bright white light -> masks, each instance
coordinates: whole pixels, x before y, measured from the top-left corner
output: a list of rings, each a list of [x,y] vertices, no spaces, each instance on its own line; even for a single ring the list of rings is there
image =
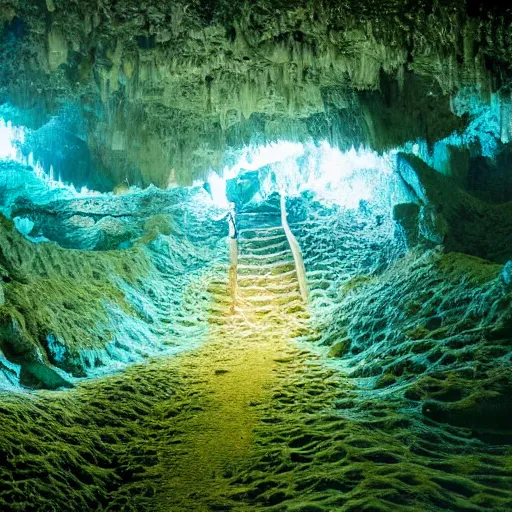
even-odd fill
[[[271,166],[286,162],[290,165],[294,164],[298,158],[304,154],[304,147],[302,144],[285,141],[280,141],[266,145],[245,147],[240,154],[237,163],[231,167],[225,167],[221,174],[211,171],[206,181],[210,185],[213,201],[217,207],[228,209],[230,204],[226,196],[226,181],[239,175],[241,171],[253,171],[258,170],[270,165]],[[270,192],[273,185],[268,179],[268,176],[261,176],[263,183],[262,190]],[[193,186],[201,186],[202,182],[196,180]]]
[[[279,141],[267,145],[259,146],[255,148],[249,147],[245,149],[241,159],[236,167],[246,170],[257,170],[267,165],[292,159],[296,159],[304,154],[304,144],[285,141]]]
[[[371,201],[389,193],[389,177],[393,174],[393,154],[380,155],[370,150],[358,150],[354,149],[344,152],[330,146],[327,142],[303,144],[281,141],[276,143],[257,147],[247,147],[242,151],[236,164],[225,168],[221,176],[212,172],[208,178],[214,203],[221,208],[229,207],[225,192],[226,181],[235,177],[244,170],[260,170],[261,194],[263,198],[276,191],[283,193],[288,196],[293,196],[307,190],[315,192],[323,200],[349,208],[358,208],[361,200]]]
[[[21,128],[17,128],[12,126],[11,122],[5,123],[4,119],[0,119],[0,160],[12,160],[19,161],[21,157],[20,145],[24,143],[25,131]]]
[[[89,190],[84,186],[79,192],[71,185],[64,184],[60,178],[55,179],[53,167],[50,167],[48,174],[39,162],[35,162],[33,153],[30,153],[27,157],[22,154],[21,147],[25,141],[27,129],[23,127],[13,127],[10,121],[6,122],[0,118],[0,160],[17,162],[21,164],[29,166],[33,169],[35,176],[51,190],[60,190],[73,197],[83,196],[100,195],[99,192]]]
[[[379,199],[386,187],[385,183],[393,173],[393,158],[391,154],[381,155],[366,149],[357,150],[353,148],[345,153],[336,148],[332,148],[328,143],[324,142],[314,149],[307,170],[304,182],[300,184],[299,191],[309,190],[313,191],[320,197],[330,202],[349,208],[357,208],[362,200],[369,201]]]
[[[216,205],[222,208],[229,208],[229,202],[226,195],[226,179],[220,176],[216,173],[212,172],[208,179],[208,183],[210,184],[212,197],[213,200]]]

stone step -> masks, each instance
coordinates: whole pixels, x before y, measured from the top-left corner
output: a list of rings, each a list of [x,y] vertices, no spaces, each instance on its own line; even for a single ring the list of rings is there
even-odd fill
[[[297,277],[295,268],[289,270],[284,272],[264,274],[247,274],[239,275],[238,284],[252,281],[256,284],[267,281],[275,283],[279,283],[280,279],[284,283],[297,281]]]
[[[259,280],[259,283],[264,284],[261,286],[253,280],[243,280],[241,284],[239,282],[239,293],[246,299],[250,297],[271,294],[278,296],[284,294],[299,292],[298,282],[294,280],[289,280],[285,283],[276,283],[269,280]]]
[[[256,264],[256,262],[260,263],[269,263],[279,261],[293,261],[293,255],[290,249],[286,249],[281,251],[269,253],[256,254],[252,253],[243,253],[239,254],[238,259],[239,263],[246,263],[250,262]]]
[[[280,237],[275,240],[254,240],[256,239],[248,240],[243,240],[239,241],[239,254],[254,254],[259,255],[266,254],[270,254],[290,249],[286,236]]]
[[[298,284],[295,280],[290,279],[286,282],[282,281],[278,283],[272,282],[272,279],[262,279],[260,280],[251,280],[243,281],[238,287],[237,292],[238,296],[246,299],[260,295],[274,294],[275,295],[301,293]]]
[[[245,313],[248,317],[252,314],[256,314],[258,315],[275,313],[288,315],[289,314],[306,313],[303,302],[299,300],[292,302],[285,305],[279,306],[272,304],[267,304],[259,306],[255,306],[237,305],[234,311],[239,311]],[[301,318],[306,318],[305,316],[301,316]]]
[[[271,245],[281,241],[286,240],[286,235],[283,229],[278,232],[270,232],[270,234],[266,235],[263,233],[254,233],[250,235],[246,232],[247,236],[239,238],[239,244],[244,246],[252,244],[257,242],[258,246],[265,245]]]
[[[295,265],[293,261],[289,262],[279,262],[266,264],[252,265],[243,264],[239,264],[237,268],[238,274],[239,277],[244,276],[258,275],[259,276],[273,276],[284,275],[291,271],[295,272]]]
[[[249,212],[243,213],[237,213],[236,218],[237,225],[241,228],[259,227],[264,225],[273,226],[277,226],[281,225],[281,214],[280,209],[270,211],[253,213]]]
[[[266,238],[278,235],[285,235],[284,230],[282,226],[277,226],[273,227],[263,227],[253,228],[239,229],[238,233],[241,240],[245,240],[257,238]]]
[[[244,297],[244,301],[250,305],[267,304],[271,304],[281,306],[291,303],[295,301],[302,301],[301,297],[297,290],[293,290],[291,293],[283,294],[270,294],[265,290],[264,295],[252,295]]]

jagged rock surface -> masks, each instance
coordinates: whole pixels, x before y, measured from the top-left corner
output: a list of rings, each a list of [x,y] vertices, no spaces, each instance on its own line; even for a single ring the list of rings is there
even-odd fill
[[[127,194],[75,198],[75,191],[54,190],[24,165],[0,162],[0,333],[0,509],[8,511],[157,511],[324,512],[510,511],[512,507],[512,377],[512,225],[510,163],[512,104],[510,90],[511,9],[460,1],[449,3],[348,1],[175,2],[84,0],[0,1],[0,115],[30,128],[23,150],[67,182]],[[207,188],[133,191],[131,185],[190,183],[211,167],[233,166],[239,146],[282,138],[324,140],[341,147],[364,144],[380,150],[402,146],[390,175],[372,170],[365,177],[381,197],[341,207],[308,190],[286,200],[289,224],[302,249],[309,299],[300,294],[299,274],[280,215],[279,196],[257,187],[277,169],[271,166],[233,179],[238,240],[228,240],[227,212],[212,207]],[[318,163],[311,155],[289,163],[305,173],[291,189]]]
[[[38,387],[57,387],[50,365],[64,372],[64,378],[85,376],[111,370],[121,364],[132,363],[153,354],[172,351],[184,344],[182,339],[199,341],[206,319],[194,311],[202,301],[209,300],[206,291],[193,292],[194,288],[205,274],[218,272],[225,264],[225,222],[211,220],[212,211],[202,205],[206,195],[205,191],[181,192],[181,200],[195,198],[197,209],[185,212],[172,201],[173,194],[150,190],[143,193],[101,199],[71,200],[41,207],[50,218],[51,233],[44,233],[68,248],[83,249],[70,251],[61,248],[54,242],[34,243],[25,239],[8,219],[3,218],[0,239],[3,303],[1,307],[1,333],[2,383],[15,388],[20,382]],[[77,216],[97,220],[100,211],[104,211],[101,219],[123,217],[132,238],[131,249],[94,252],[83,250],[97,248],[98,233],[102,234],[103,250],[119,243],[119,236],[107,236],[95,226],[95,222],[82,224],[82,229],[71,229]],[[163,201],[168,207],[167,213],[162,213],[158,208]],[[35,225],[44,232],[44,225]],[[140,207],[145,202],[147,209]]]
[[[506,88],[510,74],[510,12],[488,6],[480,12],[464,1],[433,7],[425,3],[391,1],[379,6],[373,2],[283,2],[272,0],[254,3],[156,2],[135,3],[99,1],[66,2],[55,0],[50,2],[2,1],[3,36],[0,41],[2,102],[10,102],[24,110],[7,114],[16,122],[37,129],[26,148],[48,167],[51,163],[68,181],[98,189],[110,189],[122,183],[165,186],[170,182],[190,183],[211,166],[219,168],[225,150],[255,141],[325,139],[342,147],[365,144],[381,151],[420,138],[431,144],[468,124],[472,117],[457,98],[457,92],[470,92],[481,106],[501,105],[503,142],[510,141],[510,94]]]

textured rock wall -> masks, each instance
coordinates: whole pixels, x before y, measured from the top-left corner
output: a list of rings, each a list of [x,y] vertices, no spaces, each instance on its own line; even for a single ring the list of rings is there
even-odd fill
[[[211,165],[218,168],[225,149],[256,140],[326,138],[344,147],[366,143],[376,149],[385,149],[418,137],[431,143],[450,134],[468,120],[451,112],[450,97],[465,86],[474,89],[482,104],[489,104],[490,94],[507,83],[510,27],[506,11],[473,11],[463,2],[433,8],[424,4],[392,2],[377,6],[372,2],[321,2],[193,3],[114,3],[101,1],[63,2],[19,2],[12,0],[3,5],[4,28],[1,42],[2,98],[24,108],[21,123],[39,128],[55,113],[63,126],[85,142],[92,158],[85,181],[111,187],[126,180],[133,184],[166,186],[168,182],[189,183]],[[80,123],[69,128],[69,106],[79,111]],[[503,88],[504,110],[511,99]]]
[[[0,241],[3,301],[1,307],[1,387],[16,387],[20,383],[32,387],[58,387],[71,384],[74,378],[98,374],[157,353],[171,352],[200,339],[206,327],[207,290],[197,288],[202,280],[224,270],[228,251],[225,245],[226,223],[211,221],[212,212],[204,204],[206,191],[182,193],[179,203],[173,195],[150,190],[141,195],[133,194],[111,198],[65,201],[40,207],[51,220],[49,233],[33,216],[35,229],[43,230],[46,239],[51,238],[69,249],[62,249],[54,242],[33,243],[23,237],[9,220],[3,218]],[[93,252],[83,249],[118,247],[120,230],[132,248]],[[121,219],[129,228],[107,226],[109,219]],[[184,212],[183,201],[198,204]],[[162,201],[168,203],[168,209],[159,209]],[[86,221],[79,223],[77,217]]]
[[[461,252],[504,264],[511,258],[510,246],[512,230],[512,203],[488,204],[475,197],[459,186],[455,179],[441,175],[423,163],[420,159],[410,155],[398,155],[398,171],[410,193],[411,201],[418,205],[418,223],[413,228],[418,235],[426,241],[435,245],[444,244],[448,250]]]

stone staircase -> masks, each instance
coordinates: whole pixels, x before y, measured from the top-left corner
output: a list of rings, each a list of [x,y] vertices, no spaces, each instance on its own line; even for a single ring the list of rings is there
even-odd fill
[[[301,297],[293,255],[284,230],[282,226],[279,212],[267,213],[257,212],[237,214],[238,242],[237,287],[235,302],[235,313],[250,323],[263,326],[288,324],[294,326],[293,336],[301,333],[295,331],[295,327],[300,331],[305,329],[309,317],[304,302]]]

